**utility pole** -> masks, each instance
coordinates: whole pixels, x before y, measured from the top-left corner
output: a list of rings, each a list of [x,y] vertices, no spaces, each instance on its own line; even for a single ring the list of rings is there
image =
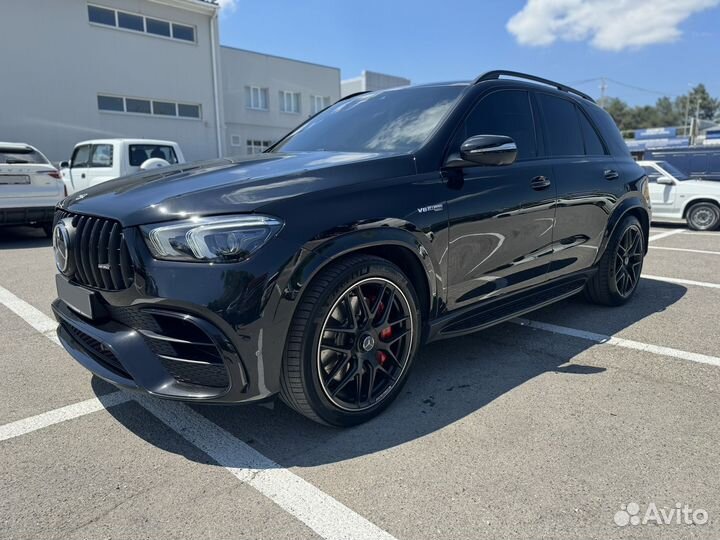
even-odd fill
[[[600,80],[601,80],[600,87],[601,96],[600,97],[600,104],[601,108],[605,109],[605,104],[607,85],[606,80],[603,76]]]

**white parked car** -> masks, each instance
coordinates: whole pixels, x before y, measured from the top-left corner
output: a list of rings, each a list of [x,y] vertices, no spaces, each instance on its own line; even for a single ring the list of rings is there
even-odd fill
[[[51,230],[55,205],[67,195],[62,179],[58,171],[40,151],[28,144],[0,142],[0,225],[34,225],[42,227],[49,237]]]
[[[84,189],[103,182],[143,170],[167,166],[186,162],[177,142],[145,139],[102,139],[79,142],[75,147],[70,162],[61,162],[61,172],[69,193]]]
[[[663,161],[638,161],[639,165],[644,168],[649,179],[653,221],[682,223],[686,221],[690,228],[696,230],[716,230],[720,225],[720,182],[693,179],[667,162]]]

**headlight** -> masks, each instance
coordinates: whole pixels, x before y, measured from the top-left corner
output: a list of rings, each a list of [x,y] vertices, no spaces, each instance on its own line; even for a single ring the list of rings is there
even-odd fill
[[[258,250],[282,228],[282,222],[272,217],[256,215],[224,216],[191,219],[164,224],[145,225],[141,228],[147,244],[154,257],[158,259],[178,261],[201,262],[236,262],[247,258]]]

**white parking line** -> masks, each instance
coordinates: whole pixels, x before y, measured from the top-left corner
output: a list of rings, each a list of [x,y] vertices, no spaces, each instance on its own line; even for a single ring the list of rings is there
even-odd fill
[[[117,405],[127,402],[132,398],[127,393],[118,391],[107,394],[99,398],[94,398],[40,414],[0,426],[0,441],[13,438],[69,420],[73,419]]]
[[[718,238],[720,238],[720,232],[711,232],[697,231],[683,230],[682,233],[687,235],[700,236],[710,236]]]
[[[686,232],[686,229],[676,229],[678,230],[674,230],[656,234],[651,236],[649,236],[648,241],[650,242],[671,236],[685,232]]]
[[[662,250],[685,252],[698,253],[703,254],[720,255],[720,251],[712,251],[692,249],[682,248],[665,247],[657,246],[649,246],[649,249]]]
[[[690,280],[675,278],[666,277],[644,274],[642,274],[641,278],[646,278],[652,280],[661,281],[680,284],[696,286],[710,288],[715,288],[720,289],[720,284]]]
[[[316,487],[274,462],[190,408],[180,403],[163,401],[159,399],[145,396],[131,396],[123,392],[114,392],[100,398],[92,399],[4,425],[0,427],[0,441],[12,438],[68,420],[79,417],[134,399],[147,410],[189,442],[204,452],[238,479],[254,488],[325,539],[370,540],[394,540],[394,537]],[[6,289],[0,287],[0,302],[10,309],[49,339],[58,344],[57,336],[51,335],[57,325],[52,319]]]
[[[563,335],[570,336],[601,344],[613,345],[624,348],[638,350],[669,357],[720,367],[720,358],[712,356],[666,347],[653,345],[617,337],[600,334],[533,320],[519,318],[511,321],[513,323],[528,327]]]
[[[207,454],[220,465],[224,467],[242,482],[251,486],[323,537],[329,539],[393,539],[393,537],[321,490],[274,462],[187,406],[180,403],[165,401],[152,397],[140,396],[136,400],[151,413],[193,445]]]
[[[57,323],[52,319],[36,308],[28,303],[22,300],[6,289],[0,286],[0,304],[2,304],[16,314],[36,330],[55,343],[61,345],[56,334]]]

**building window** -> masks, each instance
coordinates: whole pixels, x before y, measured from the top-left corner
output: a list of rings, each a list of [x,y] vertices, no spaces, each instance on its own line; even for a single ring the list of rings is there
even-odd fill
[[[96,6],[88,5],[88,14],[90,22],[112,26],[116,26],[116,20],[115,11],[110,9],[101,8]]]
[[[247,154],[255,154],[263,152],[269,148],[272,144],[272,142],[267,140],[249,140],[249,138],[246,142],[246,148]]]
[[[231,146],[236,147],[240,147],[242,144],[242,140],[240,135],[233,135],[235,134],[231,135],[230,142]]]
[[[300,93],[288,92],[284,91],[280,91],[280,108],[281,112],[297,114],[301,113],[300,112]]]
[[[98,95],[98,109],[102,111],[149,115],[195,119],[201,119],[201,106],[198,104],[192,104],[136,98],[102,95]]]
[[[123,98],[111,96],[98,95],[98,106],[99,110],[108,111],[124,112],[124,103]]]
[[[88,4],[88,17],[90,22],[97,24],[159,36],[192,43],[196,42],[196,28],[192,26],[165,21],[140,15]]]
[[[319,96],[311,95],[311,114],[316,114],[330,105],[330,96]]]
[[[200,105],[178,104],[178,116],[183,117],[200,119]]]
[[[125,110],[126,112],[142,114],[151,114],[151,105],[150,100],[135,99],[131,98],[125,98]]]
[[[119,27],[140,32],[145,32],[144,17],[122,12],[117,13]]]
[[[146,18],[146,32],[150,34],[167,37],[171,37],[170,27],[170,23],[165,21],[150,18]]]
[[[172,24],[173,34],[173,38],[193,42],[195,41],[195,31],[193,27],[177,24]]]
[[[250,109],[263,110],[268,110],[269,92],[267,88],[262,88],[251,86],[245,87],[246,101],[246,107]]]

